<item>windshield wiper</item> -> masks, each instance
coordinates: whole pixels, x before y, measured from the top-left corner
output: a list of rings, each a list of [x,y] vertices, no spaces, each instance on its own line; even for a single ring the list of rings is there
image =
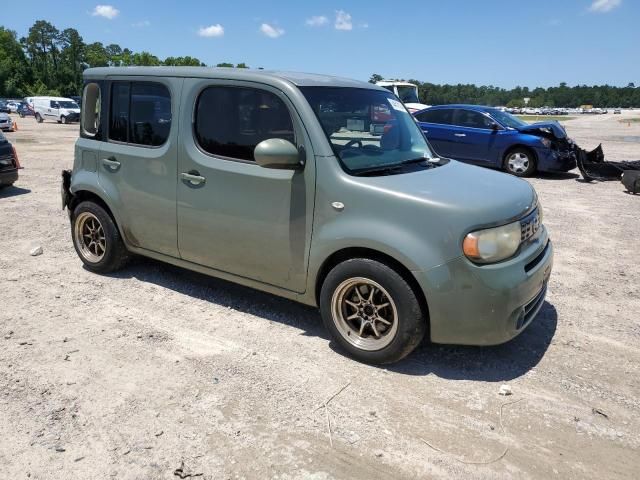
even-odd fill
[[[365,175],[375,173],[390,172],[395,171],[404,167],[411,164],[416,164],[424,162],[426,167],[433,168],[435,165],[428,162],[428,158],[422,157],[417,157],[419,158],[410,159],[402,161],[397,163],[382,165],[375,167],[359,169],[352,172],[356,175]]]

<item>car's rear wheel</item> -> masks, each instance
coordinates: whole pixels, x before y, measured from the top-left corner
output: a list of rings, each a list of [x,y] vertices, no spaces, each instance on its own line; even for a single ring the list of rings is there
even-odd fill
[[[63,124],[67,124],[67,118],[65,116],[61,116],[60,121]]]
[[[118,230],[112,219],[102,206],[90,201],[85,201],[77,205],[72,214],[71,224],[73,243],[78,256],[89,270],[99,273],[106,273],[118,270],[124,266],[129,259],[130,255],[125,246]]]
[[[505,156],[504,163],[504,169],[509,173],[519,177],[527,177],[533,175],[537,168],[535,156],[531,150],[519,147],[509,151]]]
[[[410,353],[422,340],[426,331],[426,319],[416,293],[403,277],[394,269],[380,262],[364,258],[346,260],[334,267],[329,273],[323,283],[320,296],[320,308],[325,325],[338,345],[352,357],[365,363],[382,364],[398,361]]]

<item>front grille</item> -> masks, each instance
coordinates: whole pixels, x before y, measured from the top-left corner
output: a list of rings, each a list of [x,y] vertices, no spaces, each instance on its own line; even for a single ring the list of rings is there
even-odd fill
[[[536,235],[539,230],[541,225],[540,221],[539,212],[537,208],[535,210],[520,221],[521,233],[521,243],[525,242]]]
[[[524,325],[528,324],[539,311],[544,301],[546,293],[547,287],[546,281],[538,294],[528,303],[524,307],[524,311],[518,322],[517,329],[520,329]]]

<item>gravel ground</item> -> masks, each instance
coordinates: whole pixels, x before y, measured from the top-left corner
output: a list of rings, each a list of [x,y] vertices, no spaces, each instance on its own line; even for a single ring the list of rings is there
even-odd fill
[[[266,478],[288,479],[459,478],[636,478],[640,469],[640,261],[640,196],[627,195],[619,182],[585,184],[573,173],[531,179],[545,208],[545,220],[557,249],[547,302],[537,320],[518,338],[500,347],[482,348],[424,345],[401,363],[381,369],[357,363],[337,353],[324,331],[317,311],[282,299],[142,258],[117,275],[99,276],[84,270],[72,246],[67,215],[60,210],[59,171],[71,167],[77,127],[19,119],[19,132],[9,134],[25,167],[16,186],[0,192],[0,345],[0,477],[16,479],[174,479],[179,473],[205,479]],[[583,117],[565,123],[571,136],[589,150],[602,141],[608,159],[640,159],[640,124],[619,122],[640,112]],[[514,394],[506,398],[497,394],[501,384],[509,384]],[[32,258],[29,251],[40,244],[45,253]],[[324,407],[324,402],[346,385],[344,389]]]

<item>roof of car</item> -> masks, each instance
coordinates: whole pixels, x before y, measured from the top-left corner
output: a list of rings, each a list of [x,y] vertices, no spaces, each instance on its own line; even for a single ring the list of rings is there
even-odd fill
[[[428,108],[430,109],[453,108],[461,108],[478,111],[488,111],[495,110],[495,107],[486,106],[469,104],[448,104],[444,105],[437,105]]]
[[[116,76],[142,76],[175,77],[216,78],[253,81],[285,80],[297,86],[319,86],[382,89],[370,83],[346,78],[325,75],[293,72],[233,68],[190,67],[101,67],[97,68],[91,68],[84,71],[84,77],[95,79]]]

